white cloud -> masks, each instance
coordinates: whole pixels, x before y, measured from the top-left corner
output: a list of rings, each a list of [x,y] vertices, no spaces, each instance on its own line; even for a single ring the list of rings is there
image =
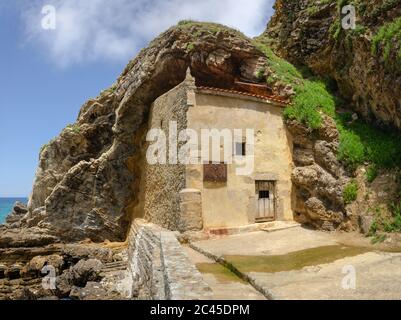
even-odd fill
[[[272,13],[273,0],[127,0],[49,0],[41,1],[37,0],[31,2],[30,6],[24,5],[23,14],[29,40],[35,42],[41,50],[46,52],[57,65],[67,66],[72,64],[103,60],[125,61],[131,58],[154,37],[172,25],[183,19],[219,22],[238,29],[250,36],[259,35],[264,29],[268,18]],[[57,30],[45,30],[40,27],[43,16],[40,9],[47,4],[55,6],[57,13]]]

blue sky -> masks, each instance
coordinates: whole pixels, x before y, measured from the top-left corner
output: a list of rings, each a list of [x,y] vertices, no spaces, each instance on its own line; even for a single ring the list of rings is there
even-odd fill
[[[198,20],[220,22],[236,28],[251,36],[260,35],[272,13],[272,0],[204,0],[200,1],[178,0],[47,0],[0,0],[0,192],[0,197],[28,196],[31,190],[38,159],[40,147],[58,134],[68,124],[74,122],[81,106],[87,99],[97,96],[99,92],[112,84],[130,59],[155,36],[180,20],[190,18]],[[56,10],[56,30],[45,30],[40,26],[44,16],[41,11],[44,5],[52,5]]]

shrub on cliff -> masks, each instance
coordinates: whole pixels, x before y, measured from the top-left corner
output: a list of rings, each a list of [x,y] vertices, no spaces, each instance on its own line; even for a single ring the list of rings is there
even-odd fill
[[[349,122],[349,114],[336,115],[337,127],[340,133],[340,143],[338,157],[341,160],[347,165],[353,169],[367,162],[375,166],[376,169],[381,168],[401,168],[401,145],[399,142],[401,138],[401,134],[393,131],[389,132],[383,131],[361,120]]]
[[[292,100],[292,104],[284,110],[284,117],[288,119],[295,119],[313,129],[318,129],[322,123],[322,119],[321,114],[324,113],[335,119],[340,135],[340,142],[338,152],[338,159],[351,169],[354,170],[359,166],[366,162],[375,166],[375,168],[401,168],[401,133],[383,131],[375,127],[371,124],[359,120],[353,121],[350,113],[340,114],[336,114],[336,105],[338,101],[337,97],[331,93],[326,83],[310,74],[304,77],[305,72],[283,59],[274,54],[270,47],[265,44],[268,40],[261,38],[254,40],[255,45],[264,52],[268,60],[268,67],[272,73],[267,78],[268,85],[273,85],[279,82],[293,86],[296,93]]]
[[[386,24],[381,27],[378,32],[374,37],[372,43],[372,53],[375,55],[381,55],[387,68],[392,69],[394,66],[396,71],[401,72],[401,17],[391,22]]]
[[[313,129],[318,129],[322,123],[321,111],[330,116],[334,116],[335,112],[335,99],[328,91],[325,84],[318,79],[313,78],[307,79],[303,78],[302,74],[295,66],[274,54],[270,48],[260,40],[255,40],[254,43],[266,56],[268,60],[268,67],[272,73],[268,76],[267,81],[268,85],[273,85],[278,82],[292,86],[296,93],[292,101],[292,105],[286,108],[284,112],[284,117],[288,119],[295,119]]]
[[[349,204],[353,202],[357,199],[358,187],[357,183],[354,181],[352,181],[344,188],[343,195],[344,200],[345,204]]]

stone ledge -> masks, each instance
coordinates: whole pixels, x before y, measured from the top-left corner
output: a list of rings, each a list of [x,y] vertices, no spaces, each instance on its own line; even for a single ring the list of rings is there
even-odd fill
[[[129,270],[133,279],[133,288],[134,298],[139,299],[182,300],[209,300],[212,296],[212,291],[204,281],[202,276],[186,255],[183,248],[177,240],[176,233],[162,228],[144,220],[135,220],[132,225],[129,237]]]
[[[192,263],[190,261],[183,249],[172,232],[162,232],[161,235],[162,260],[164,265],[164,273],[168,300],[210,300],[212,296],[212,291],[204,281],[202,276]]]

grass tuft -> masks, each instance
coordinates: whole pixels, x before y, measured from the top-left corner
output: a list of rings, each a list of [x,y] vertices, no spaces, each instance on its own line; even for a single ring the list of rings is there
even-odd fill
[[[377,33],[373,38],[372,43],[372,54],[381,56],[387,68],[393,70],[394,66],[396,71],[401,72],[401,16],[399,18],[382,26]],[[394,53],[394,56],[391,54]]]
[[[356,200],[357,198],[358,190],[358,186],[356,182],[357,181],[352,181],[344,188],[343,195],[344,200],[345,204],[350,204]]]
[[[312,129],[316,129],[320,127],[322,123],[321,111],[333,117],[335,113],[335,99],[328,91],[325,84],[321,80],[313,78],[308,79],[304,79],[301,71],[290,63],[274,54],[270,47],[259,41],[255,41],[255,45],[265,54],[268,60],[268,67],[273,73],[267,77],[267,82],[270,86],[276,83],[281,83],[287,85],[291,85],[294,89],[296,93],[292,106],[287,107],[284,112],[284,117],[288,119],[295,119],[307,125]]]
[[[343,161],[350,169],[355,169],[366,162],[374,165],[376,169],[383,168],[401,168],[401,145],[399,142],[401,138],[401,134],[397,132],[388,132],[380,130],[372,125],[360,120],[353,122],[349,122],[350,114],[336,115],[337,127],[340,133],[340,143],[338,155],[339,160]]]
[[[378,174],[378,170],[376,166],[375,165],[371,165],[367,168],[366,175],[366,179],[368,183],[371,183],[377,178]]]

